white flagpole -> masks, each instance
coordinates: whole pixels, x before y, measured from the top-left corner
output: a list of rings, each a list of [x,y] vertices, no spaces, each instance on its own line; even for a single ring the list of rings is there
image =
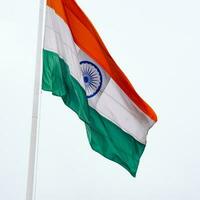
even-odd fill
[[[33,100],[32,121],[31,136],[29,154],[29,164],[27,181],[26,196],[26,200],[35,200],[36,194],[36,184],[37,164],[38,144],[39,127],[40,109],[41,92],[42,74],[42,61],[43,63],[42,56],[43,43],[44,33],[44,24],[45,16],[46,4],[46,0],[40,0],[39,11],[39,18],[38,31],[37,46],[36,65],[35,72],[34,93]]]

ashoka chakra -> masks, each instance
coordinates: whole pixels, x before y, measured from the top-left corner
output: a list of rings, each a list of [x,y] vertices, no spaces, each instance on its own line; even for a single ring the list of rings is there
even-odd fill
[[[83,76],[83,78],[85,85],[86,92],[87,98],[90,98],[94,96],[100,91],[102,84],[102,75],[100,69],[93,63],[89,61],[81,61],[80,63]]]

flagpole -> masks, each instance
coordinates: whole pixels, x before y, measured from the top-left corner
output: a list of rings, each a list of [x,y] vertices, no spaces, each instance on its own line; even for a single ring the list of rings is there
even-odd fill
[[[46,8],[46,0],[40,0],[39,11],[38,35],[37,40],[37,47],[36,62],[35,71],[34,92],[33,101],[32,116],[31,137],[30,139],[29,160],[28,174],[27,181],[26,196],[26,200],[35,200],[36,196],[36,183],[37,165],[38,145],[39,145],[38,141],[39,133],[40,112],[41,94],[42,72],[42,51],[43,47],[44,29],[45,12]]]

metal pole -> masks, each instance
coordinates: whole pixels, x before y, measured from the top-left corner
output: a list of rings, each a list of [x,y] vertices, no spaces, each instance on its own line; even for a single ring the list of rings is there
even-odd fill
[[[36,63],[35,74],[34,91],[33,102],[32,119],[31,136],[30,140],[29,159],[29,164],[27,181],[26,196],[26,200],[35,200],[36,194],[35,195],[36,191],[35,192],[36,187],[36,183],[37,163],[38,143],[39,127],[40,110],[41,92],[42,72],[42,51],[43,47],[44,29],[45,12],[46,8],[46,0],[40,0],[39,11],[39,20],[38,29],[37,48]]]

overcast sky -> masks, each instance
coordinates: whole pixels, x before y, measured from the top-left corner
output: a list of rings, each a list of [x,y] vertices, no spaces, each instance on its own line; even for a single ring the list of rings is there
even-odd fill
[[[158,115],[159,121],[149,132],[147,147],[142,157],[138,172],[137,178],[133,178],[128,172],[115,163],[108,160],[91,150],[87,140],[86,133],[84,125],[72,111],[67,108],[60,99],[44,92],[42,96],[39,158],[37,188],[37,200],[135,200],[196,200],[200,199],[199,187],[200,183],[200,117],[200,28],[200,0],[170,0],[166,1],[154,0],[137,1],[133,0],[95,0],[91,1],[76,0],[94,24],[112,55],[121,68],[125,72],[140,95],[154,108]],[[26,182],[31,121],[34,72],[36,56],[37,26],[38,22],[39,0],[35,1],[28,0],[8,1],[0,0],[0,116],[0,200],[25,200]]]

